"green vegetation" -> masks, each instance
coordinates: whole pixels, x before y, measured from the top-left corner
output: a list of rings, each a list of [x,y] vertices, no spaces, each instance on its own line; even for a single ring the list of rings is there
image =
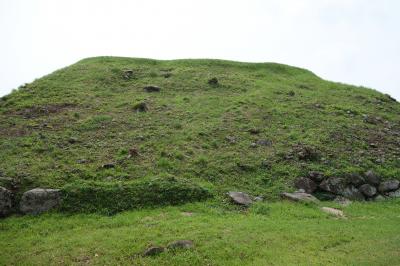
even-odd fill
[[[84,60],[23,86],[0,100],[0,175],[14,179],[14,191],[20,192],[37,186],[59,188],[72,182],[87,181],[124,183],[166,175],[172,175],[207,187],[220,196],[230,189],[241,190],[273,200],[281,191],[292,188],[292,180],[312,170],[322,171],[328,175],[343,175],[372,169],[385,178],[398,178],[400,174],[399,134],[400,130],[400,105],[381,93],[369,89],[325,81],[306,70],[273,63],[244,63],[216,60],[185,60],[163,61],[144,59],[98,57]],[[150,85],[161,87],[161,92],[146,92],[143,88]],[[260,140],[268,140],[272,145],[252,145]],[[107,163],[115,164],[114,168],[102,168]],[[131,149],[137,150],[135,156],[128,156]],[[312,156],[298,156],[305,153]]]
[[[355,203],[345,208],[346,219],[331,218],[313,206],[283,202],[271,203],[259,203],[246,212],[237,210],[228,210],[224,207],[216,206],[213,202],[189,204],[176,207],[168,207],[125,212],[114,216],[49,214],[33,217],[8,218],[0,222],[0,265],[7,265],[230,265],[397,265],[400,254],[399,200],[373,203]],[[169,251],[154,257],[141,257],[142,252],[150,245],[165,245],[178,239],[194,240],[195,247],[190,250]]]

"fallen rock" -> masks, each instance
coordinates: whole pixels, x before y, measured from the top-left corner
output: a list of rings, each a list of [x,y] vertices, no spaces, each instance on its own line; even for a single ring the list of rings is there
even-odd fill
[[[147,112],[149,109],[146,103],[145,102],[141,102],[139,103],[138,103],[133,106],[133,110],[137,112]]]
[[[351,204],[352,202],[352,201],[342,196],[338,196],[334,199],[334,203],[335,202],[342,206],[347,206]]]
[[[282,198],[292,201],[299,202],[303,202],[310,203],[308,202],[317,203],[320,201],[317,198],[312,195],[307,193],[298,192],[290,193],[286,193],[286,192],[281,194]]]
[[[314,181],[309,178],[305,177],[300,177],[302,178],[298,178],[295,182],[295,187],[298,189],[303,189],[305,192],[310,194],[314,192],[317,188],[317,186]]]
[[[56,189],[50,189],[36,188],[23,193],[20,204],[20,211],[25,214],[36,215],[50,210],[58,207],[61,202],[61,195],[60,190]]]
[[[361,201],[365,200],[365,198],[363,194],[355,187],[353,186],[348,186],[350,187],[346,187],[343,191],[342,190],[339,194],[351,200]]]
[[[365,184],[365,179],[359,174],[353,173],[348,176],[348,179],[349,183],[357,187],[362,186],[360,185]]]
[[[346,186],[346,183],[344,179],[339,177],[331,177],[327,179],[323,180],[319,186],[322,190],[336,194],[341,195],[341,193],[345,190]]]
[[[381,183],[378,188],[379,192],[383,193],[397,190],[399,188],[400,184],[400,182],[397,180],[389,180]]]
[[[189,240],[177,240],[179,241],[175,241],[169,244],[168,243],[167,249],[172,249],[170,250],[177,249],[190,249],[194,247],[194,245],[193,241]]]
[[[364,195],[368,197],[372,197],[376,195],[377,191],[377,189],[375,187],[368,184],[365,184],[359,187],[359,191],[364,194]]]
[[[219,83],[218,79],[214,77],[215,78],[212,78],[208,80],[208,84],[211,85],[215,86],[219,84]]]
[[[321,172],[315,171],[311,171],[308,173],[308,177],[314,181],[318,183],[319,183],[325,179],[323,178],[325,178],[323,173]]]
[[[160,246],[152,246],[150,247],[144,251],[143,256],[147,257],[149,256],[153,256],[163,253],[165,250],[165,248]]]
[[[393,192],[389,192],[388,194],[388,197],[393,198],[400,198],[400,189],[397,190]]]
[[[323,207],[320,209],[324,212],[333,216],[340,217],[344,217],[344,215],[343,211],[333,208],[327,207]]]
[[[124,74],[123,75],[124,79],[128,80],[129,79],[133,76],[133,70],[124,70]]]
[[[245,193],[241,192],[229,192],[228,195],[232,200],[235,203],[239,205],[248,206],[252,204],[253,202],[249,195]]]
[[[272,146],[272,141],[263,139],[259,140],[256,142],[257,145],[262,146]]]
[[[3,187],[0,187],[0,217],[4,217],[8,215],[9,215],[12,209],[12,192],[7,189]]]
[[[160,92],[161,90],[161,88],[157,86],[151,85],[144,87],[144,90],[147,92]]]
[[[366,182],[372,185],[377,186],[379,185],[380,181],[380,177],[371,170],[367,172],[366,171],[365,176]]]

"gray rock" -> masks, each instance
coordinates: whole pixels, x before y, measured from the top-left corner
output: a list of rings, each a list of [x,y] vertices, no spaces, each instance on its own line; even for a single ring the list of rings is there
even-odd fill
[[[348,176],[348,179],[349,183],[357,187],[362,186],[360,185],[365,184],[365,179],[359,174],[357,174],[353,173]]]
[[[372,197],[376,195],[377,191],[377,189],[375,187],[368,184],[365,184],[359,187],[359,191],[364,194],[364,195],[368,197]]]
[[[229,192],[228,195],[232,200],[235,203],[240,205],[247,206],[251,205],[253,201],[252,200],[248,194],[241,192]]]
[[[169,244],[168,244],[167,248],[170,249],[190,249],[194,247],[194,245],[193,241],[189,240],[177,240],[179,241],[175,241]]]
[[[272,146],[272,142],[270,140],[260,139],[262,140],[258,140],[256,143],[257,145],[262,146]]]
[[[382,201],[386,200],[386,197],[385,197],[381,195],[378,195],[372,199],[375,201]]]
[[[397,190],[399,188],[400,184],[400,182],[397,180],[389,180],[381,183],[378,188],[379,192],[383,193]]]
[[[343,211],[333,208],[327,207],[322,207],[321,210],[326,213],[333,216],[340,217],[344,217],[344,215]]]
[[[165,250],[165,248],[163,247],[157,246],[154,246],[150,247],[144,251],[143,256],[147,257],[150,256],[155,256],[164,252]]]
[[[388,193],[388,197],[393,198],[400,198],[400,189],[397,190],[392,192],[390,192]]]
[[[367,172],[366,171],[365,176],[366,182],[372,185],[377,186],[379,185],[381,179],[380,178],[380,177],[371,170]]]
[[[257,202],[261,202],[265,199],[261,196],[258,196],[253,199]]]
[[[21,199],[20,206],[20,211],[25,214],[36,215],[50,210],[58,207],[61,202],[61,194],[60,190],[56,189],[51,189],[35,188],[24,193]]]
[[[308,203],[312,202],[313,203],[318,203],[319,201],[317,198],[312,195],[307,193],[298,192],[290,193],[286,193],[286,192],[281,194],[282,198],[292,201],[299,202],[304,202]]]
[[[147,92],[160,92],[161,88],[157,86],[151,85],[144,87],[144,90]]]
[[[324,179],[325,178],[323,173],[321,172],[315,171],[311,171],[308,173],[308,177],[314,181],[318,183],[322,182]]]
[[[335,202],[342,206],[347,206],[351,204],[352,202],[352,201],[342,196],[338,196],[334,199],[334,203]]]
[[[351,185],[352,186],[346,187],[342,192],[341,190],[339,194],[351,200],[361,201],[365,200],[365,198],[363,194],[355,187]]]
[[[314,192],[317,188],[317,186],[314,181],[309,178],[305,177],[300,177],[302,178],[298,178],[295,182],[295,187],[298,189],[303,189],[305,192],[310,194]]]
[[[12,209],[12,192],[7,189],[3,187],[0,187],[0,217],[4,217],[10,214],[10,213]]]
[[[344,179],[339,177],[331,177],[327,179],[323,180],[319,186],[322,190],[336,194],[341,195],[342,195],[342,193],[346,188],[346,183]]]

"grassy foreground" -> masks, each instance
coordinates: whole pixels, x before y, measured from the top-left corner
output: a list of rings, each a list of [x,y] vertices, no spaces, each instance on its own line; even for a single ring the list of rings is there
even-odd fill
[[[36,217],[12,217],[0,221],[0,265],[197,265],[398,265],[400,254],[400,201],[387,201],[389,202],[356,203],[344,208],[347,219],[337,219],[321,212],[317,206],[310,206],[285,202],[273,203],[258,203],[247,211],[236,210],[210,202],[189,204],[180,206],[124,212],[114,216],[49,214]],[[139,255],[150,245],[165,245],[177,239],[187,239],[195,241],[195,248],[191,250],[169,252],[153,257],[143,257]]]

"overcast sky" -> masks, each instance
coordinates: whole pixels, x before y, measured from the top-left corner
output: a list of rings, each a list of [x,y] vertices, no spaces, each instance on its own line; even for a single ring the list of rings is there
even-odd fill
[[[400,1],[396,0],[202,0],[195,1],[180,0],[0,0],[0,96],[9,93],[12,89],[86,57],[106,55],[163,59],[194,58],[215,58],[255,62],[277,62],[307,68],[325,79],[372,87],[400,99]]]

